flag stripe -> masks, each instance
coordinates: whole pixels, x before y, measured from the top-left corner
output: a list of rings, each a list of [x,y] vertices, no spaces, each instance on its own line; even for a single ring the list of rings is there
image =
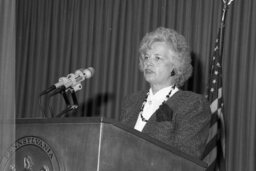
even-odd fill
[[[216,165],[216,159],[215,161],[211,163],[208,167],[206,171],[215,171]]]
[[[216,161],[215,158],[216,160],[217,154],[217,146],[215,146],[210,152],[208,156],[207,154],[207,157],[203,160],[206,162],[211,164],[208,165],[210,165]]]
[[[211,115],[210,127],[211,127],[215,124],[217,124],[218,118],[219,120],[217,113],[216,112]]]
[[[201,157],[203,160],[215,147],[216,149],[217,144],[217,140],[220,138],[220,134],[218,130],[217,132],[218,133],[214,135],[212,139],[208,142],[203,154]]]

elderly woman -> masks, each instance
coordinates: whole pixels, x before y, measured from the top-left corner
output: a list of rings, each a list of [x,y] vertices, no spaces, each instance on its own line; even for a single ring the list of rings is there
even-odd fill
[[[145,35],[141,42],[139,51],[140,53],[140,68],[144,75],[145,80],[150,84],[150,90],[138,92],[126,98],[122,106],[121,122],[131,127],[178,149],[188,154],[196,157],[200,157],[205,147],[209,129],[210,113],[210,108],[205,98],[201,95],[187,91],[182,91],[180,88],[184,83],[191,76],[192,70],[190,52],[188,45],[184,37],[175,31],[167,28],[159,28]]]

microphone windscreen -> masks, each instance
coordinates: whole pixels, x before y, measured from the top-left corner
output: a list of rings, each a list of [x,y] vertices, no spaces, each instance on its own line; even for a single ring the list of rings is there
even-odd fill
[[[93,67],[88,67],[90,68],[85,69],[83,72],[84,75],[86,79],[87,79],[91,78],[94,74],[95,70]]]

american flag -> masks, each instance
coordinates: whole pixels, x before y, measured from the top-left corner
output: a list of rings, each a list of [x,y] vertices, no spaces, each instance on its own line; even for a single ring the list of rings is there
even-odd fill
[[[205,161],[209,164],[209,170],[225,170],[225,129],[223,115],[224,108],[223,97],[222,78],[223,80],[222,73],[222,37],[223,29],[225,28],[220,28],[217,37],[214,48],[213,55],[209,62],[209,72],[208,87],[207,98],[210,103],[210,106],[212,114],[210,132],[205,153],[203,157]]]
[[[226,14],[228,7],[232,2],[234,0],[223,0],[224,5],[222,11],[222,17],[220,26],[215,43],[213,54],[209,61],[209,74],[207,94],[207,98],[210,103],[211,112],[212,112],[210,132],[209,137],[207,143],[206,149],[201,159],[208,163],[209,166],[207,170],[217,170],[224,171],[226,170],[225,153],[225,127],[223,115],[224,111],[223,91],[223,87],[222,80],[223,82],[222,69],[222,57],[224,37],[225,21]]]

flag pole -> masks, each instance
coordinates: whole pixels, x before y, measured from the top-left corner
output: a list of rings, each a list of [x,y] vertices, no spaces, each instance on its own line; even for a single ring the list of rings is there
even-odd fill
[[[222,14],[220,28],[219,27],[220,31],[219,50],[218,53],[221,58],[223,54],[223,48],[224,38],[225,28],[226,16],[229,5],[234,1],[232,0],[223,0],[223,5],[224,5],[222,10]],[[223,115],[219,116],[221,120],[222,129],[222,134],[224,134],[224,135],[220,135],[225,137],[225,134],[224,121]],[[222,137],[221,139],[222,139],[222,144],[223,152],[222,150],[224,157],[225,155],[225,142],[223,142],[226,139]],[[221,67],[222,65],[222,57],[221,59],[219,62],[221,63]]]
[[[222,56],[223,50],[224,35],[225,27],[226,16],[227,10],[229,6],[233,1],[234,0],[223,0],[223,4],[224,6],[222,10],[222,14],[220,28],[219,27],[220,31],[220,42],[219,55]]]

